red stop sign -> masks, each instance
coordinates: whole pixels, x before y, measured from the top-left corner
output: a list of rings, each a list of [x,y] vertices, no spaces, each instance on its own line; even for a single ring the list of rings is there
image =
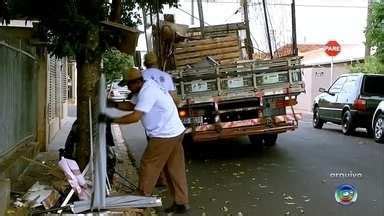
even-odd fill
[[[325,51],[327,55],[332,56],[332,57],[337,55],[339,54],[341,50],[341,46],[340,45],[337,41],[333,40],[328,41],[325,45]]]

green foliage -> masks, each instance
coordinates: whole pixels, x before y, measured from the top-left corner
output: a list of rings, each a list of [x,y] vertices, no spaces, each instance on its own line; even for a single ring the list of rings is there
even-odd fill
[[[366,58],[364,63],[360,63],[352,66],[351,68],[351,72],[355,73],[359,73],[378,74],[384,74],[384,65],[377,57],[373,56]]]
[[[114,48],[106,51],[103,56],[103,72],[105,73],[107,81],[111,81],[115,79],[119,79],[122,77],[122,73],[128,69],[134,67],[134,62],[133,57],[124,53],[122,53],[118,50]]]
[[[177,5],[178,0],[136,0],[132,1],[128,0],[123,0],[123,4],[122,23],[128,26],[130,26],[134,27],[140,24],[142,24],[141,18],[142,18],[139,12],[140,10],[144,8],[146,10],[152,10],[153,13],[156,13],[157,11],[162,12],[163,8],[164,5],[168,5],[170,7],[178,7],[178,3]]]
[[[116,39],[111,33],[105,32],[100,22],[108,19],[112,4],[107,0],[0,0],[0,21],[7,22],[11,19],[15,19],[20,18],[40,21],[36,28],[36,35],[42,40],[48,42],[48,47],[50,51],[58,57],[71,56],[85,56],[84,61],[92,60],[101,56],[107,48],[111,46]],[[165,4],[172,6],[177,6],[177,0],[122,0],[122,23],[129,26],[135,26],[141,23],[141,18],[139,12],[143,8],[148,8],[152,5],[151,9],[156,8],[157,1],[160,12]]]
[[[367,39],[367,43],[371,46],[375,48],[375,57],[376,55],[378,61],[379,61],[384,64],[384,4],[383,0],[379,0],[381,1],[377,1],[372,4],[371,12],[368,19],[368,24],[366,32]]]

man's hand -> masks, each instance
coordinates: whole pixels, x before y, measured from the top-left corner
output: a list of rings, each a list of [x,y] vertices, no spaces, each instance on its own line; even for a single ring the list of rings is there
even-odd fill
[[[107,107],[110,108],[117,108],[118,107],[118,103],[112,101],[108,101],[107,103]]]
[[[100,121],[98,122],[107,123],[111,123],[113,122],[113,118],[112,118],[108,115],[104,113],[100,113],[99,116],[98,120]]]

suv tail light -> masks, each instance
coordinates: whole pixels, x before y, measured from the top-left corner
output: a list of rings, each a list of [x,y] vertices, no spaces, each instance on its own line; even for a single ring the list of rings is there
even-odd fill
[[[366,100],[362,99],[357,99],[356,101],[355,99],[354,105],[353,105],[356,110],[361,111],[365,111],[366,109]]]

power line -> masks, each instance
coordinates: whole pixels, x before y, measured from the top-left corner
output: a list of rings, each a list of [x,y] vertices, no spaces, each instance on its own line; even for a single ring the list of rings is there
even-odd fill
[[[239,7],[230,17],[226,18],[224,22],[226,23],[226,22],[234,16],[238,14],[241,8],[242,10],[242,7]]]
[[[366,9],[367,7],[368,6],[358,5],[324,5],[306,4],[296,4],[296,7],[306,7],[323,8],[350,8],[352,9],[357,8]],[[290,4],[284,3],[270,3],[266,5],[277,6],[290,6]],[[252,3],[256,5],[261,4],[262,3],[258,2],[256,3]]]
[[[296,4],[296,7],[309,7],[332,8],[361,8],[363,9],[368,7],[364,5],[338,5],[312,4]],[[205,4],[240,4],[240,1],[213,1],[211,2],[202,2]],[[265,5],[286,6],[290,6],[290,4],[286,3],[268,3]],[[255,3],[252,3],[248,5],[253,5],[262,4],[259,2]],[[184,2],[191,2],[191,0],[184,0]]]
[[[180,8],[176,8],[179,10],[189,15],[195,19],[198,19],[196,20],[200,21],[200,19],[196,17],[184,10]],[[209,26],[211,25],[209,24],[208,23],[204,21],[205,24]]]

